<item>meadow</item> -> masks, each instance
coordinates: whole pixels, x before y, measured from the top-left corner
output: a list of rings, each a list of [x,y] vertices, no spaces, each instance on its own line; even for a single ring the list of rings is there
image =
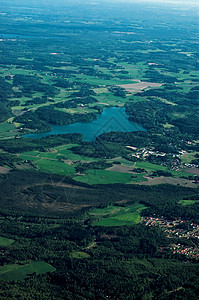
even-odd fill
[[[106,170],[102,170],[90,169],[92,170],[85,171],[85,173],[83,175],[75,176],[72,178],[80,182],[82,182],[90,184],[102,184],[121,183],[135,183],[141,181],[146,181],[146,180],[143,176],[143,174],[136,174],[136,178],[132,177],[132,174],[128,173],[124,173],[114,172]]]
[[[0,139],[5,138],[13,138],[16,134],[17,133],[16,130],[15,125],[8,122],[3,122],[5,123],[0,123]]]
[[[75,172],[74,165],[75,167],[75,162],[80,161],[98,161],[94,158],[90,158],[74,154],[70,149],[71,147],[76,146],[78,145],[74,144],[67,144],[69,145],[64,145],[53,148],[46,152],[33,151],[25,152],[21,154],[17,155],[23,160],[30,160],[34,163],[35,167],[41,171],[46,172],[63,175],[70,174],[74,174]]]
[[[76,259],[80,259],[89,258],[90,256],[90,255],[82,251],[75,251],[71,253],[70,256],[71,258]]]
[[[42,172],[46,172],[63,175],[69,175],[75,180],[81,182],[87,183],[92,185],[95,184],[127,183],[129,184],[134,183],[143,182],[147,181],[146,176],[150,175],[150,173],[155,171],[160,170],[171,173],[174,177],[178,178],[182,176],[187,177],[191,175],[186,172],[179,170],[175,171],[168,168],[168,167],[150,163],[145,161],[135,163],[120,157],[112,160],[108,159],[107,158],[107,162],[112,163],[119,161],[121,165],[116,165],[118,170],[121,166],[121,171],[109,170],[90,169],[80,174],[75,171],[75,167],[82,163],[96,162],[100,160],[92,157],[83,156],[73,153],[70,149],[78,144],[68,144],[49,149],[46,152],[34,151],[25,152],[18,155],[18,157],[25,161],[28,160],[32,161],[35,167]],[[142,168],[146,170],[146,173],[133,173],[133,168]],[[122,167],[127,166],[132,169],[132,172],[126,171]]]
[[[29,277],[30,277],[31,274],[36,273],[36,275],[42,274],[55,271],[55,268],[43,261],[37,261],[35,262],[31,262],[27,264],[23,265],[15,264],[3,265],[5,266],[0,267],[0,280],[7,281],[14,281],[23,280]]]
[[[0,236],[0,246],[2,247],[6,247],[12,245],[15,241],[15,240],[8,238]]]
[[[90,215],[95,218],[99,220],[97,221],[93,220],[93,225],[96,226],[123,226],[128,225],[130,226],[138,223],[141,219],[141,217],[140,212],[145,209],[148,208],[142,204],[138,203],[134,203],[134,204],[127,206],[109,206],[105,208],[98,208],[91,210]]]
[[[183,206],[192,205],[199,202],[199,200],[181,200],[180,202]]]

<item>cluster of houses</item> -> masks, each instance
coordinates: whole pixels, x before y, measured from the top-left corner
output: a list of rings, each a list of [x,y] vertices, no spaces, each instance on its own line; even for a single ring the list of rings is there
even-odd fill
[[[139,148],[131,146],[126,146],[126,149],[132,151],[131,156],[133,156],[139,159],[143,159],[144,160],[151,156],[162,158],[165,157],[170,158],[170,159],[161,163],[161,164],[166,166],[170,166],[171,170],[180,170],[178,169],[182,167],[195,168],[199,168],[199,165],[191,163],[186,163],[182,164],[181,159],[182,156],[188,152],[184,150],[179,151],[177,155],[177,153],[169,153],[169,154],[165,152],[156,151],[154,147],[147,147]],[[169,162],[170,160],[170,164]]]
[[[126,146],[127,149],[132,151],[135,152],[130,155],[134,156],[135,156],[135,157],[144,159],[150,156],[151,155],[155,155],[157,158],[158,156],[162,157],[166,156],[166,153],[164,152],[155,151],[154,148],[155,147],[149,148],[148,147],[140,148],[138,150],[138,148],[131,146]]]
[[[167,237],[171,239],[173,238],[177,238],[178,240],[178,244],[171,244],[170,247],[161,247],[160,250],[161,252],[170,251],[175,254],[180,254],[185,255],[189,257],[199,258],[199,249],[197,245],[197,244],[189,246],[183,244],[183,240],[179,243],[180,239],[185,239],[190,240],[191,238],[192,244],[194,243],[194,239],[199,239],[199,224],[191,223],[191,224],[186,220],[182,220],[181,218],[174,220],[169,220],[163,217],[159,218],[153,217],[146,217],[142,219],[142,220],[146,226],[156,226],[163,229],[163,230],[167,235]]]

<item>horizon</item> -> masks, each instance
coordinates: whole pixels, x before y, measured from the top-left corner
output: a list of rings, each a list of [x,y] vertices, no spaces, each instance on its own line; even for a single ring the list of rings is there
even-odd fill
[[[84,4],[90,4],[88,3],[95,5],[95,4],[99,4],[102,2],[107,2],[112,3],[116,2],[121,3],[134,3],[138,4],[138,3],[142,4],[147,3],[153,3],[162,5],[163,4],[180,4],[188,6],[196,5],[199,6],[198,0],[192,0],[187,2],[186,0],[101,0],[88,0],[84,1]],[[78,0],[57,0],[55,3],[54,0],[27,0],[29,1],[21,0],[16,0],[12,1],[6,0],[2,0],[2,4],[7,4],[10,2],[13,4],[17,3],[20,4],[20,3],[24,5],[25,4],[30,4],[30,3],[35,5],[42,4],[53,4],[57,6],[60,5],[70,3],[75,3],[73,4],[80,2],[83,4],[82,1]]]

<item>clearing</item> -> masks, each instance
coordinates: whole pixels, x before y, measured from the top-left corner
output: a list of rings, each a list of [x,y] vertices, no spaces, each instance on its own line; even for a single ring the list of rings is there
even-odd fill
[[[8,238],[0,236],[0,246],[3,247],[12,245],[15,241],[15,240]]]
[[[0,267],[0,280],[8,281],[12,281],[25,280],[23,279],[30,277],[34,272],[37,275],[55,271],[56,269],[49,264],[43,261],[38,261],[34,262],[31,262],[27,264],[23,265],[15,264],[6,265],[2,267]]]
[[[105,208],[101,208],[93,209],[90,213],[90,215],[98,219],[98,221],[94,222],[93,225],[96,226],[124,226],[128,225],[131,226],[138,223],[141,219],[141,217],[140,213],[142,210],[148,208],[142,204],[138,203],[134,203],[134,204],[125,207],[123,206],[110,206]]]
[[[140,83],[135,83],[129,84],[117,85],[119,86],[130,92],[138,91],[143,90],[147,88],[157,88],[162,86],[163,85],[159,83],[147,82],[138,82]]]

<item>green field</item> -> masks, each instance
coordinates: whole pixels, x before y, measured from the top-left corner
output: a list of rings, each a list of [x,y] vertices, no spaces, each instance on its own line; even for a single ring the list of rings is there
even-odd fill
[[[84,252],[80,251],[76,251],[74,252],[73,252],[70,254],[71,258],[81,259],[85,258],[89,258],[90,256],[90,255]]]
[[[127,84],[132,83],[132,80],[128,79],[124,79],[122,80],[118,78],[107,79],[101,79],[93,76],[83,75],[78,75],[75,79],[77,82],[88,82],[89,84],[98,85],[112,85]],[[75,78],[71,78],[73,79]]]
[[[36,275],[42,274],[55,271],[55,268],[43,261],[38,261],[34,262],[31,262],[25,265],[14,264],[6,265],[2,267],[0,267],[0,280],[9,281],[13,281],[24,280],[24,279],[29,277],[32,273],[36,273]]]
[[[115,172],[110,170],[106,170],[92,169],[85,171],[85,173],[81,175],[76,175],[75,167],[81,162],[88,162],[99,161],[99,159],[91,157],[83,156],[74,153],[69,149],[77,144],[69,144],[56,147],[46,152],[32,151],[22,153],[18,155],[20,159],[27,160],[31,160],[34,164],[40,171],[63,175],[72,175],[75,180],[86,183],[91,184],[123,183],[134,183],[146,181],[148,180],[142,176],[147,174],[138,173],[134,174],[134,179],[131,173]],[[174,171],[164,166],[159,165],[146,162],[137,162],[135,163],[120,157],[113,160],[108,159],[107,161],[110,162],[119,161],[122,165],[127,166],[131,166],[137,168],[144,168],[148,173],[159,170],[170,172],[174,177],[178,177],[183,176],[187,177],[191,175],[186,172],[180,170]]]
[[[155,171],[160,170],[164,171],[169,172],[174,176],[178,177],[183,176],[188,176],[186,177],[190,176],[190,174],[186,172],[178,170],[179,171],[175,171],[171,170],[168,168],[164,166],[159,165],[150,163],[148,162],[137,162],[135,166],[137,168],[143,168],[147,170],[145,171],[151,172]]]
[[[15,241],[15,240],[8,238],[0,236],[0,246],[3,247],[12,245]]]
[[[147,181],[145,180],[147,179],[143,178],[143,174],[136,174],[136,178],[132,178],[132,174],[128,173],[124,173],[116,172],[105,170],[99,170],[93,169],[91,170],[87,170],[85,173],[85,175],[76,176],[72,179],[74,179],[78,181],[90,184],[99,184],[118,183],[132,183],[142,181]]]
[[[147,207],[139,203],[135,203],[135,204],[128,206],[124,207],[120,206],[111,206],[104,208],[100,208],[91,210],[90,215],[98,219],[98,221],[94,221],[93,225],[96,226],[119,226],[132,225],[137,224],[140,220],[141,218],[140,213],[142,210],[147,208]]]
[[[199,154],[198,152],[190,152],[192,153],[187,153],[183,155],[182,155],[181,159],[183,163],[191,163],[191,161],[195,159],[195,155],[198,154]]]
[[[9,138],[13,137],[12,138],[17,134],[16,129],[14,125],[15,124],[11,124],[7,122],[3,122],[5,123],[0,123],[0,138],[8,138],[11,137]]]
[[[68,174],[73,174],[75,171],[74,167],[63,162],[55,161],[57,160],[53,161],[48,159],[42,159],[36,162],[37,165],[41,172],[46,172],[63,175]]]
[[[71,175],[76,173],[75,168],[75,164],[76,166],[78,161],[84,161],[84,160],[88,162],[96,161],[99,159],[91,158],[74,154],[70,149],[71,147],[76,146],[78,145],[74,144],[67,144],[69,145],[64,145],[56,147],[47,152],[31,151],[22,153],[18,155],[21,159],[25,160],[29,160],[33,162],[36,167],[41,171],[46,172],[63,175]]]
[[[180,203],[184,206],[191,205],[197,203],[199,203],[199,200],[181,200]]]

